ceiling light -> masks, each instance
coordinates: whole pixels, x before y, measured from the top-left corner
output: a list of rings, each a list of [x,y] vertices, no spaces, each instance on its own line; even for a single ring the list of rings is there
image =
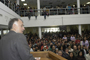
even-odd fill
[[[72,6],[75,7],[75,5]]]
[[[84,6],[86,6],[85,3]]]
[[[26,0],[22,0],[20,1],[24,1]]]
[[[90,2],[85,3],[88,4],[90,4]]]
[[[26,3],[22,4],[26,6],[28,4]]]
[[[29,6],[28,8],[30,8]]]

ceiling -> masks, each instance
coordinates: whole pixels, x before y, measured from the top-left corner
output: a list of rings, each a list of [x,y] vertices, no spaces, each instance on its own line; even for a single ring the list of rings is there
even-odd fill
[[[61,5],[66,6],[67,4],[74,5],[72,4],[77,4],[77,0],[40,0],[40,5],[41,7],[48,6],[54,6],[54,7],[58,5],[60,6]],[[27,3],[27,7],[30,6],[31,7],[35,7],[36,9],[37,5],[37,0],[26,0],[23,2],[20,0],[20,5],[23,6],[23,3]],[[82,4],[87,4],[85,3],[90,2],[90,0],[80,0],[81,5]]]

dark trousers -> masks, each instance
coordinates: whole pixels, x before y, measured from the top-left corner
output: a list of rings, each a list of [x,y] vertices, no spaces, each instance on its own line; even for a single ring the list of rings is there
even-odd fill
[[[30,21],[31,15],[28,16],[28,17]]]
[[[44,15],[44,19],[46,19],[46,15]]]
[[[35,19],[37,19],[37,16],[35,16]]]

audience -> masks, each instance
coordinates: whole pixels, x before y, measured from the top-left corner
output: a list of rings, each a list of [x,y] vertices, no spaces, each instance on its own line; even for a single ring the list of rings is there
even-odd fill
[[[59,51],[57,47],[55,52],[58,56],[58,51]]]
[[[29,45],[30,49],[30,52],[33,52],[33,48],[32,50],[31,45]]]
[[[70,41],[75,41],[76,40],[73,34],[70,39],[72,40]]]
[[[82,41],[82,45],[88,46],[86,47],[88,48],[89,47],[89,43],[85,35],[83,42]]]
[[[58,55],[63,57],[63,56],[62,53],[63,55],[62,51],[58,51]]]
[[[62,5],[53,6],[49,7],[45,7],[44,5],[44,7],[42,6],[40,11],[41,11],[40,15],[44,15],[44,19],[46,19],[46,16],[53,15],[58,15],[56,14],[60,15],[71,14],[77,14],[77,9],[76,5],[74,6],[73,6],[69,4],[66,6],[66,7]],[[5,0],[4,2],[4,0],[0,0],[2,3],[3,3],[11,9],[21,16],[28,16],[27,13],[30,12],[31,14],[31,16],[35,16],[35,19],[37,19],[37,15],[38,15],[35,7],[30,7],[30,5],[28,9],[26,6],[22,6],[18,5],[16,1]],[[90,14],[90,4],[88,4],[85,6],[81,4],[81,14]],[[58,10],[58,14],[57,12]],[[64,10],[64,8],[65,8],[65,9]]]
[[[86,60],[84,56],[84,53],[81,51],[78,53],[77,60]]]
[[[88,52],[89,52],[89,53],[85,55],[86,60],[90,60],[90,48]]]
[[[90,48],[89,50],[90,46],[89,42],[90,40],[90,34],[87,33],[82,35],[81,37],[79,34],[72,34],[72,32],[70,33],[65,33],[61,32],[59,33],[43,33],[43,35],[42,39],[39,38],[37,34],[34,34],[30,33],[26,35],[28,36],[26,36],[28,44],[30,48],[30,52],[41,51],[51,51],[57,54],[58,55],[63,57],[69,60],[90,60]],[[23,6],[22,7],[16,4],[16,0],[14,3],[11,3],[12,1],[5,0],[5,4],[7,6],[8,6],[18,14],[24,15],[22,14],[24,14],[24,10],[23,12],[24,9],[26,13],[27,12],[27,15],[30,20],[31,16],[33,16],[33,12],[35,12],[35,19],[37,19],[38,13],[35,9],[34,11],[32,7],[28,9],[30,10],[28,12],[27,9],[27,8]],[[68,14],[72,14],[72,8],[74,8],[70,6],[70,3],[67,7],[67,12]],[[44,7],[43,9],[44,9],[42,12],[44,16],[44,19],[46,19],[47,12],[46,9],[48,8]],[[52,11],[52,12],[56,10],[52,7],[50,11]],[[0,0],[3,4],[4,2],[3,0],[2,0]],[[59,6],[56,8],[60,8]],[[62,10],[64,9],[60,10],[60,11],[64,11]],[[89,5],[88,7],[90,8]],[[84,8],[83,10],[85,10]],[[12,7],[13,6],[15,7]]]
[[[79,50],[78,52],[77,47],[77,46],[75,45],[73,46],[74,48],[73,52],[75,57],[79,56],[78,55]]]
[[[83,34],[81,37],[79,34],[75,34],[74,32],[74,34],[70,33],[66,33],[62,32],[63,33],[59,32],[61,33],[43,33],[42,37],[43,36],[41,39],[40,39],[37,34],[32,34],[31,31],[28,35],[27,33],[27,37],[26,35],[28,43],[31,49],[29,50],[33,52],[38,51],[51,51],[58,55],[59,55],[67,59],[68,60],[82,60],[80,59],[84,60],[89,59],[90,50],[89,47],[90,49],[88,40],[89,38],[89,34]],[[67,40],[65,40],[67,36],[68,36]],[[61,35],[63,36],[60,36]]]
[[[73,50],[69,44],[68,48],[69,52],[73,52]]]
[[[68,59],[69,60],[76,60],[76,58],[72,52],[70,52]]]
[[[80,41],[78,37],[75,42],[75,44],[78,44],[76,45],[80,44]]]

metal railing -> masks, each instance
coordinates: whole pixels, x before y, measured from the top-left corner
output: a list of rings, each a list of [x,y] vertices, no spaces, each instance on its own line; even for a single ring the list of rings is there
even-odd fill
[[[20,9],[20,7],[15,5],[17,4],[13,3],[15,2],[12,3],[8,1],[7,3],[7,0],[2,0],[1,2],[5,4],[7,6],[18,14],[23,17],[26,16],[28,16],[30,12],[31,16],[39,15],[42,16],[44,15],[44,11],[45,11],[47,15],[67,15],[74,14],[78,14],[78,8],[80,10],[80,14],[90,14],[90,6],[88,7],[74,8],[69,9],[71,8],[60,8],[46,9],[38,9],[40,10],[34,9],[27,9],[29,10],[25,9]]]
[[[6,0],[1,0],[0,2],[1,2],[14,11],[16,11],[16,4],[17,3]]]
[[[45,11],[47,15],[67,15],[74,14],[78,14],[78,9],[80,10],[80,14],[90,14],[90,8],[88,8],[82,7],[84,8],[70,8],[72,9],[65,8],[55,9],[57,8],[53,9],[44,9],[36,10],[38,9],[25,10],[20,10],[16,13],[20,14],[20,16],[28,16],[28,12],[29,14],[30,12],[31,16],[35,16],[36,12],[38,16],[39,13],[41,17],[42,16],[44,15],[44,11]]]

